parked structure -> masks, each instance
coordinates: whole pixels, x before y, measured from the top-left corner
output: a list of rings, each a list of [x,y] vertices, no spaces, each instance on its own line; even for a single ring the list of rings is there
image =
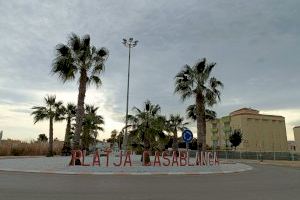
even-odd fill
[[[287,137],[286,133],[285,118],[281,116],[270,115],[260,114],[258,110],[247,108],[243,108],[233,112],[228,116],[222,117],[222,118],[207,122],[207,133],[206,137],[207,143],[210,146],[214,149],[226,149],[230,148],[229,136],[233,130],[239,129],[243,135],[242,142],[237,148],[237,150],[242,151],[253,151],[274,152],[272,151],[281,152],[287,152],[288,150]],[[300,128],[299,130],[299,143],[300,141]]]
[[[300,126],[297,126],[293,128],[294,133],[294,137],[296,149],[297,152],[300,152]]]

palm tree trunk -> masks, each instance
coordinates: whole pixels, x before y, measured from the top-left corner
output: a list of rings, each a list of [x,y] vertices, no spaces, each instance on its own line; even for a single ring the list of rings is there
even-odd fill
[[[205,115],[205,111],[204,98],[202,94],[197,94],[196,99],[196,109],[197,127],[197,141],[198,151],[205,151],[206,149],[206,126]]]
[[[76,115],[76,124],[74,136],[73,149],[80,149],[80,136],[82,129],[82,124],[84,116],[84,103],[86,91],[87,76],[87,72],[85,68],[81,69],[80,77],[79,90],[77,106]]]
[[[174,151],[178,152],[178,137],[177,130],[175,130],[173,134],[174,134],[173,137],[173,142],[172,146],[173,150]]]
[[[49,144],[47,157],[48,156],[50,157],[53,156],[53,117],[50,117],[49,130]]]
[[[65,134],[64,143],[66,144],[70,144],[70,138],[71,124],[71,120],[69,116],[67,119],[66,131]]]
[[[71,128],[71,118],[69,117],[68,116],[67,121],[66,130],[65,135],[63,147],[61,152],[63,156],[68,156],[71,152],[70,136]]]

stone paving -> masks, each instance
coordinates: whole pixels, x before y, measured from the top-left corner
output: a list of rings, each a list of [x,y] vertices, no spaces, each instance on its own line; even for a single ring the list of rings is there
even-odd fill
[[[106,158],[101,156],[101,166],[69,166],[70,157],[62,157],[59,156],[55,157],[30,157],[11,159],[13,158],[6,159],[4,158],[0,159],[0,171],[34,172],[46,173],[69,174],[97,174],[101,175],[108,174],[140,175],[155,174],[201,174],[224,173],[230,173],[247,171],[253,168],[245,164],[230,162],[223,162],[221,161],[220,165],[214,166],[170,166],[166,167],[162,166],[142,166],[140,160],[140,156],[133,156],[132,166],[118,167],[113,166],[114,159],[110,159],[109,166],[110,167],[106,167]],[[85,158],[87,164],[92,162],[92,157],[90,156]]]

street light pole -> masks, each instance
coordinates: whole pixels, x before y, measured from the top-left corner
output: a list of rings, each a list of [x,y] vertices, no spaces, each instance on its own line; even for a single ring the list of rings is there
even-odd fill
[[[137,45],[138,41],[133,39],[134,38],[129,38],[128,40],[124,38],[122,43],[125,44],[123,45],[129,49],[128,56],[128,68],[127,91],[126,111],[125,126],[125,133],[123,139],[123,150],[127,151],[127,147],[128,137],[127,133],[128,121],[128,111],[129,97],[129,93],[130,75],[130,66],[131,52],[131,48],[135,47]]]

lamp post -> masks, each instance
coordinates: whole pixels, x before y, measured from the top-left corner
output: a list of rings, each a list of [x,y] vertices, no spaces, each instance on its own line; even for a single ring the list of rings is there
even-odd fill
[[[125,133],[123,139],[123,150],[127,151],[127,141],[128,137],[127,133],[128,121],[128,112],[129,94],[129,89],[130,71],[130,64],[131,52],[131,48],[135,47],[137,45],[138,41],[133,39],[134,38],[129,38],[128,40],[124,38],[122,43],[125,44],[123,45],[129,49],[128,58],[128,71],[127,88],[127,93],[126,110],[125,128]]]

